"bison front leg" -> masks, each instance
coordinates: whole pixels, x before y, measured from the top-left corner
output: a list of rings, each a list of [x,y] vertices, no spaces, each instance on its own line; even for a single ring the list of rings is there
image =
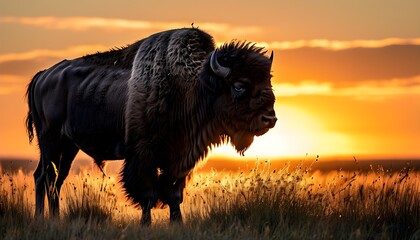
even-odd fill
[[[142,215],[140,220],[140,224],[144,226],[150,226],[151,224],[151,210],[154,206],[156,201],[154,200],[155,198],[155,196],[146,194],[147,195],[144,195],[142,202],[141,200]]]
[[[185,187],[185,181],[186,177],[176,178],[168,176],[163,174],[159,176],[159,197],[164,203],[169,205],[170,209],[170,219],[171,223],[175,223],[182,222],[182,214],[180,209],[180,205],[183,201],[183,191]]]
[[[142,225],[147,226],[151,224],[151,210],[156,204],[158,195],[157,186],[158,176],[156,168],[150,160],[150,159],[154,159],[152,154],[145,149],[139,154],[127,154],[127,158],[126,158],[122,173],[122,182],[128,197],[131,198],[134,203],[140,205],[142,209],[142,216],[140,222]]]
[[[142,210],[142,214],[140,222],[142,226],[147,226],[151,225],[151,209],[156,205],[157,199],[157,174],[156,169],[151,169],[150,171],[144,172],[139,179],[138,190],[139,196],[134,198],[134,201],[140,203]]]

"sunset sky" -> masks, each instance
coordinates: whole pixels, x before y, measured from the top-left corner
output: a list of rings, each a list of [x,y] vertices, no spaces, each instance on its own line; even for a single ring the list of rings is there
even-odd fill
[[[275,52],[272,81],[276,99],[277,126],[267,134],[257,138],[245,155],[252,158],[303,158],[307,155],[326,157],[348,156],[399,159],[420,157],[420,0],[368,0],[336,1],[330,0],[242,1],[178,1],[90,0],[56,1],[48,0],[30,1],[16,0],[0,2],[0,157],[37,158],[37,144],[29,145],[24,125],[27,108],[24,97],[26,86],[35,73],[46,68],[63,59],[70,59],[87,54],[127,45],[157,32],[173,28],[189,27],[193,24],[211,34],[219,44],[235,39],[252,41]],[[215,149],[213,156],[230,156],[241,159],[230,146]]]

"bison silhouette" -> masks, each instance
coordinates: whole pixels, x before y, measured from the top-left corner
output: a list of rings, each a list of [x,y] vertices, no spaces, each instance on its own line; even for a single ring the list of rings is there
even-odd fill
[[[158,202],[169,205],[171,222],[183,221],[180,209],[187,177],[198,161],[204,158],[213,147],[229,141],[241,155],[252,144],[254,137],[262,135],[275,126],[276,118],[273,106],[275,101],[271,83],[271,68],[273,55],[267,58],[265,50],[249,42],[231,41],[216,49],[212,36],[196,28],[183,28],[157,33],[126,47],[64,61],[36,74],[26,89],[29,108],[26,124],[30,141],[37,135],[40,152],[40,160],[34,175],[36,190],[36,215],[43,216],[45,195],[47,194],[51,214],[58,214],[60,190],[77,152],[81,150],[91,156],[99,166],[106,160],[125,159],[121,173],[121,181],[128,197],[142,209],[141,223],[147,225],[151,224],[151,210]]]

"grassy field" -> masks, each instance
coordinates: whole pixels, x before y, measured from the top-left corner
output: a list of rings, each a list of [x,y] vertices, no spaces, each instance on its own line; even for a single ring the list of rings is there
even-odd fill
[[[59,218],[34,219],[34,188],[32,174],[21,170],[12,171],[0,170],[0,239],[420,239],[420,172],[413,171],[410,164],[392,172],[380,166],[372,166],[361,169],[358,161],[353,162],[355,171],[345,171],[338,169],[327,171],[317,171],[318,159],[293,164],[289,163],[274,167],[270,162],[257,163],[248,169],[236,171],[214,171],[196,172],[188,184],[182,209],[184,216],[184,224],[168,224],[168,209],[153,209],[153,223],[151,227],[140,227],[139,222],[141,212],[126,200],[118,180],[118,175],[113,173],[103,177],[98,171],[95,173],[84,171],[69,176],[62,190],[61,214]]]

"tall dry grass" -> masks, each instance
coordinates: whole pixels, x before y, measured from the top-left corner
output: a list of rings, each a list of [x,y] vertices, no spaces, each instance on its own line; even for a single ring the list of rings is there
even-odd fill
[[[116,176],[103,176],[86,172],[69,177],[62,189],[61,214],[60,218],[33,219],[34,201],[33,178],[20,172],[12,175],[3,171],[0,177],[0,239],[174,239],[420,239],[420,173],[411,170],[409,165],[398,172],[391,172],[379,167],[372,167],[366,171],[345,172],[338,170],[327,173],[320,173],[310,168],[316,168],[317,159],[306,168],[302,164],[292,168],[287,163],[282,169],[272,169],[269,162],[259,163],[251,169],[240,172],[213,172],[195,174],[188,185],[182,207],[185,225],[168,225],[168,209],[153,211],[153,225],[147,229],[139,226],[140,211],[136,209],[126,200]]]

